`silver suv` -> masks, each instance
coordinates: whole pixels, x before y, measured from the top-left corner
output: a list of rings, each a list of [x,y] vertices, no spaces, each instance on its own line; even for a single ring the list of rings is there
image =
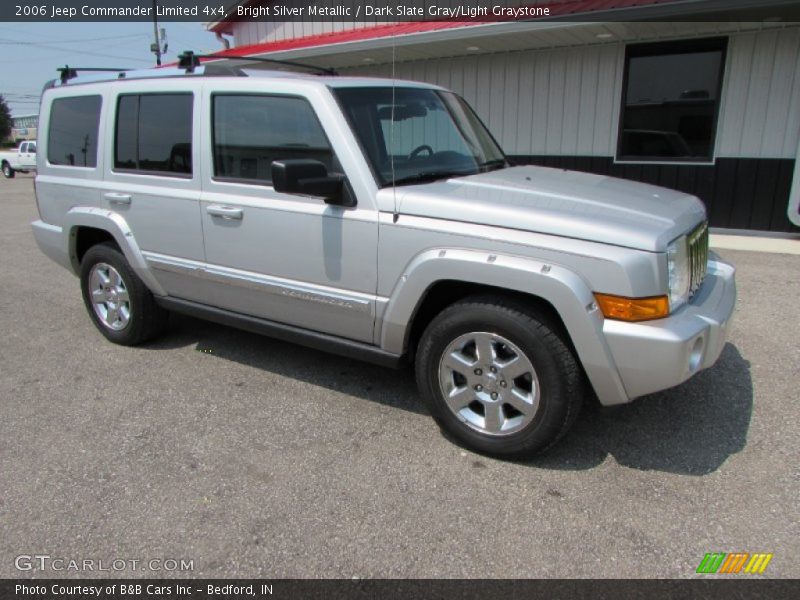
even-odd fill
[[[171,310],[392,367],[413,363],[422,397],[439,425],[467,447],[500,457],[523,458],[552,445],[570,428],[585,397],[595,394],[603,405],[616,405],[678,384],[715,363],[723,347],[736,296],[733,267],[709,254],[705,209],[697,198],[666,189],[592,174],[511,164],[473,110],[456,94],[435,86],[414,82],[221,68],[210,62],[189,73],[176,69],[65,79],[51,83],[43,93],[36,188],[40,218],[32,226],[41,251],[79,276],[86,308],[97,329],[112,343],[141,344],[162,332]]]

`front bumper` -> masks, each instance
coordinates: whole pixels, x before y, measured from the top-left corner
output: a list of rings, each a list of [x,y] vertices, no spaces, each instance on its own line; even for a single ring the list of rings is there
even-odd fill
[[[733,266],[715,258],[709,261],[707,274],[703,284],[691,301],[667,318],[640,323],[632,323],[605,319],[603,331],[627,395],[631,399],[675,386],[685,381],[698,372],[713,365],[719,357],[724,347],[736,299],[735,270]]]

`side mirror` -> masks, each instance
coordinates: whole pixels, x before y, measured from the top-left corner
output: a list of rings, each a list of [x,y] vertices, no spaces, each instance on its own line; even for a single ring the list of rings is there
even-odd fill
[[[329,174],[325,165],[319,161],[307,159],[286,159],[271,162],[272,186],[277,192],[314,196],[323,198],[326,203],[347,206],[355,206],[354,199],[346,188],[344,174]]]

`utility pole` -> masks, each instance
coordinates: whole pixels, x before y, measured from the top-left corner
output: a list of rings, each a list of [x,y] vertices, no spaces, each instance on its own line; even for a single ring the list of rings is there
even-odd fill
[[[154,41],[155,42],[151,46],[152,51],[156,54],[156,65],[161,67],[161,55],[162,57],[161,46],[159,36],[158,24],[157,17],[157,0],[152,0],[153,8]]]

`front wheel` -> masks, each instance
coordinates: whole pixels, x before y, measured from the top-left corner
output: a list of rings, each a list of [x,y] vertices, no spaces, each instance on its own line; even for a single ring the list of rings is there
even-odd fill
[[[434,418],[441,428],[470,449],[503,458],[524,459],[550,447],[562,437],[573,423],[582,403],[584,375],[571,351],[549,320],[521,302],[487,297],[476,297],[459,302],[442,311],[427,327],[418,346],[416,369],[418,384]]]
[[[130,266],[124,256],[114,244],[102,243],[89,248],[81,263],[81,285],[85,306],[97,329],[110,341],[118,344],[132,346],[146,341],[160,334],[166,326],[167,312],[156,303],[152,294]]]
[[[9,163],[5,162],[2,165],[2,171],[5,178],[9,179],[14,178],[15,172],[13,168],[11,167]]]

